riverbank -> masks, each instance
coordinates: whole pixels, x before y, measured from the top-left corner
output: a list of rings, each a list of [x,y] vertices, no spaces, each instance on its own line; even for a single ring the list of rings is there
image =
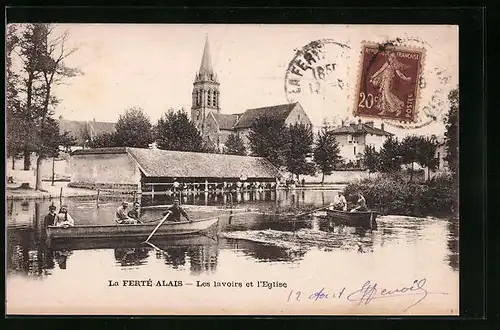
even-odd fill
[[[43,186],[43,191],[37,191],[34,189],[23,189],[19,188],[19,184],[6,184],[6,196],[7,200],[15,200],[38,199],[44,200],[45,199],[49,199],[60,198],[62,193],[62,198],[71,197],[88,197],[97,196],[98,191],[88,189],[67,187],[68,182],[55,182],[53,187],[50,183],[45,183]]]

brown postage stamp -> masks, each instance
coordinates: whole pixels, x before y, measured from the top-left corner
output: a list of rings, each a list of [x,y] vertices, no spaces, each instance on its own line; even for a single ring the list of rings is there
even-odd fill
[[[358,75],[357,98],[355,98],[354,115],[362,117],[376,117],[381,119],[412,123],[416,122],[419,97],[419,83],[425,56],[425,48],[412,48],[372,43],[364,43],[362,47],[360,68]]]

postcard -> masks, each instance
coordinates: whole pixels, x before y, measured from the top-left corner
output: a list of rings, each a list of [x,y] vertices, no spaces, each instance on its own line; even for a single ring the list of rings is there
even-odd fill
[[[459,315],[458,96],[458,26],[449,25],[109,24],[25,24],[8,24],[6,39],[6,196],[6,314],[81,315]]]

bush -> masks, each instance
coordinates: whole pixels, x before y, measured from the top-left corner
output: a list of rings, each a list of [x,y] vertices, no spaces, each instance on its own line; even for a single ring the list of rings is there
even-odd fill
[[[356,192],[361,191],[365,197],[368,207],[375,209],[384,214],[414,215],[419,216],[427,214],[440,215],[447,214],[451,214],[457,199],[457,195],[451,177],[445,176],[441,177],[437,177],[424,184],[409,182],[400,174],[387,174],[372,178],[368,178],[348,184],[344,190],[344,193],[350,207],[355,205],[357,200]]]

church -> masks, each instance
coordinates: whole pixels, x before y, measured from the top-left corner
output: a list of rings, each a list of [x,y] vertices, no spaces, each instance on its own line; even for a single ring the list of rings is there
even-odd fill
[[[205,43],[200,67],[195,77],[193,85],[191,115],[191,119],[193,123],[201,133],[205,140],[223,150],[228,137],[232,134],[237,134],[243,140],[248,152],[248,135],[254,120],[262,116],[272,116],[282,121],[284,125],[300,123],[312,126],[311,121],[307,114],[298,102],[275,105],[271,105],[259,108],[249,109],[242,113],[235,113],[231,114],[221,113],[220,102],[220,83],[217,75],[213,68],[210,53],[209,42],[207,37]]]

